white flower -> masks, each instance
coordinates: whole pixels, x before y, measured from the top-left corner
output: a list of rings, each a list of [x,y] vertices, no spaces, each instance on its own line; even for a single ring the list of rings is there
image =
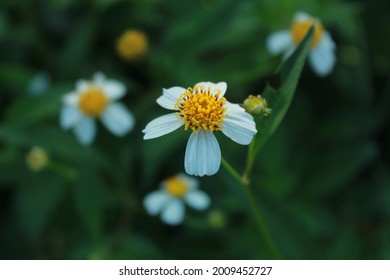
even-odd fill
[[[49,75],[45,72],[39,72],[33,76],[28,85],[28,92],[30,95],[37,96],[43,94],[49,87],[51,82],[50,79]]]
[[[172,87],[168,89],[163,89],[163,95],[157,99],[157,103],[164,108],[176,111],[176,112],[161,116],[150,122],[143,131],[145,134],[143,139],[150,139],[162,136],[175,130],[184,125],[185,130],[191,129],[193,131],[188,141],[185,154],[185,170],[188,174],[197,176],[212,175],[216,173],[219,169],[221,161],[221,151],[217,140],[212,131],[221,131],[227,136],[239,144],[248,145],[257,131],[253,117],[237,104],[233,104],[229,102],[223,97],[227,88],[226,82],[221,82],[216,84],[209,82],[202,82],[197,84],[193,88]]]
[[[300,12],[295,15],[294,20],[289,30],[278,31],[270,35],[267,40],[267,49],[273,54],[277,54],[284,53],[286,58],[294,51],[296,47],[302,40],[312,25],[315,26],[311,50],[309,56],[309,61],[314,71],[320,76],[324,76],[330,73],[332,70],[336,60],[335,55],[335,45],[330,35],[323,27],[323,26],[319,20],[314,18],[303,12]]]
[[[161,218],[164,223],[171,225],[177,225],[183,221],[185,213],[185,209],[184,202],[188,204],[191,207],[197,210],[205,210],[210,204],[210,199],[208,195],[198,189],[198,181],[194,178],[188,176],[184,174],[179,174],[170,178],[169,178],[161,183],[159,190],[152,192],[145,196],[143,203],[146,210],[150,215],[156,215],[161,213]]]
[[[95,119],[99,118],[109,131],[117,136],[123,136],[133,128],[134,124],[134,118],[124,105],[116,101],[125,95],[126,89],[124,84],[114,80],[108,79],[101,73],[96,73],[92,81],[81,80],[77,82],[75,91],[69,93],[64,96],[63,101],[64,105],[60,114],[60,124],[63,129],[73,129],[80,143],[84,145],[91,144],[96,134],[96,126]]]

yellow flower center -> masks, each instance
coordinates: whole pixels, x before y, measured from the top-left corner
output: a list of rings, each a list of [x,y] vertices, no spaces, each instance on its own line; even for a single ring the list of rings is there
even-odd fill
[[[108,104],[109,100],[108,99],[102,90],[98,87],[94,86],[90,86],[82,93],[79,99],[78,105],[81,110],[85,115],[93,117],[99,117],[102,113]]]
[[[187,191],[188,189],[188,183],[185,181],[177,177],[173,177],[166,180],[164,185],[167,192],[173,196],[178,197],[183,197]]]
[[[179,110],[177,117],[184,120],[184,126],[185,130],[192,129],[196,134],[201,129],[215,131],[222,130],[222,121],[227,115],[225,114],[226,110],[224,106],[226,99],[223,97],[219,99],[220,90],[217,90],[217,92],[211,93],[209,88],[204,88],[204,86],[197,86],[193,89],[189,88],[179,97],[174,109]]]
[[[117,51],[120,56],[124,59],[129,61],[136,60],[140,59],[145,56],[148,51],[148,40],[144,33],[134,30],[128,30],[120,37],[117,43]]]
[[[312,25],[316,26],[315,27],[312,44],[312,48],[316,47],[320,40],[321,40],[323,33],[324,30],[322,24],[318,21],[313,19],[313,20],[307,19],[309,20],[303,21],[295,21],[290,28],[290,32],[291,32],[294,43],[297,45],[301,42],[309,30]]]

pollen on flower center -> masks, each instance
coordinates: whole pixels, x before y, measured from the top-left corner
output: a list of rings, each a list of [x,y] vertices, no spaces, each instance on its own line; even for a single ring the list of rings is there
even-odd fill
[[[167,192],[173,196],[178,197],[183,197],[187,191],[188,189],[188,183],[181,179],[176,177],[172,177],[164,181],[164,186]]]
[[[177,117],[184,120],[184,126],[185,130],[192,129],[196,134],[201,129],[215,131],[222,130],[222,122],[226,115],[226,109],[224,105],[226,101],[225,97],[219,98],[219,90],[215,93],[210,92],[210,88],[206,88],[203,86],[195,86],[195,89],[189,88],[179,97],[174,109],[180,111],[177,113]]]
[[[109,100],[108,99],[102,90],[98,87],[94,86],[90,86],[80,95],[78,104],[81,111],[86,115],[94,117],[99,117],[102,113],[108,104]]]
[[[313,34],[312,48],[316,47],[320,40],[321,40],[323,33],[324,30],[322,25],[319,21],[315,20],[309,20],[311,19],[304,21],[295,21],[292,25],[290,29],[291,34],[294,42],[297,45],[302,41],[305,36],[312,25],[316,26],[315,27],[314,36]]]

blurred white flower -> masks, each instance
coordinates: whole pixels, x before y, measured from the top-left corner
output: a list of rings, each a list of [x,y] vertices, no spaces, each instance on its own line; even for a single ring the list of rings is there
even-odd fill
[[[125,85],[120,82],[106,78],[102,73],[96,73],[92,81],[81,80],[77,82],[75,91],[66,94],[63,98],[64,105],[60,114],[60,124],[63,129],[69,129],[73,128],[76,136],[81,144],[86,145],[91,144],[95,137],[96,133],[96,126],[95,119],[100,119],[110,132],[117,136],[123,136],[133,128],[134,124],[134,118],[124,105],[116,101],[125,95],[126,91]]]
[[[163,89],[163,95],[157,99],[157,103],[164,108],[176,111],[176,112],[159,117],[150,122],[143,131],[145,140],[162,136],[175,130],[184,125],[185,130],[191,129],[193,131],[188,141],[185,154],[185,170],[188,174],[197,176],[212,175],[216,173],[219,169],[221,161],[221,151],[217,140],[213,133],[215,131],[221,131],[227,136],[237,143],[244,145],[248,145],[257,131],[253,117],[237,104],[233,104],[229,102],[223,97],[227,88],[226,82],[221,82],[216,84],[209,82],[202,82],[197,84],[193,88],[172,87],[168,89]]]
[[[31,95],[37,96],[42,94],[49,88],[50,84],[50,80],[49,75],[45,72],[38,72],[37,74],[33,76],[28,85],[28,93]]]
[[[179,174],[165,180],[160,184],[160,189],[152,192],[146,195],[143,201],[144,206],[147,212],[151,215],[161,214],[161,220],[165,223],[171,225],[177,225],[183,221],[185,214],[185,207],[184,203],[197,210],[205,210],[210,204],[210,199],[208,195],[198,189],[198,182],[196,179],[184,174]]]
[[[320,21],[303,12],[298,12],[295,16],[292,24],[289,30],[284,30],[275,32],[270,35],[267,40],[267,47],[271,54],[276,54],[285,53],[285,58],[292,54],[292,53],[305,36],[312,25],[314,25],[315,29],[311,49],[309,56],[309,61],[314,71],[320,76],[324,76],[330,73],[332,70],[336,61],[335,52],[335,45],[329,33],[324,28]]]

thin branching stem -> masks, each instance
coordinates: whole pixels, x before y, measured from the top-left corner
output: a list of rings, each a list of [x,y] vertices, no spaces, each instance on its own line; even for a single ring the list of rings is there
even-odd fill
[[[260,209],[249,186],[249,179],[246,178],[246,172],[251,172],[247,165],[246,171],[245,171],[243,176],[240,176],[238,172],[224,159],[222,157],[222,164],[225,168],[237,182],[238,182],[242,189],[249,204],[252,213],[255,219],[258,228],[260,233],[261,234],[270,253],[274,259],[282,259],[281,255],[273,241],[260,210]],[[248,154],[248,158],[252,155]],[[253,165],[253,161],[249,163]]]

